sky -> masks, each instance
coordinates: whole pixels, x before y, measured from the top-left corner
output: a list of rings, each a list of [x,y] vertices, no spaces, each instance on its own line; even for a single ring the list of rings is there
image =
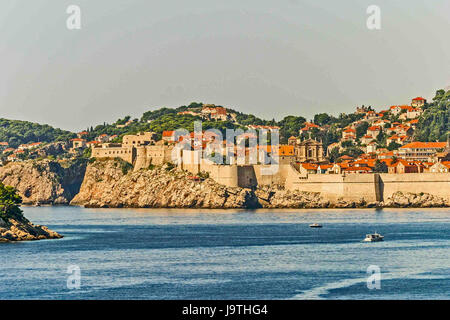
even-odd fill
[[[139,118],[143,112],[161,107],[176,107],[194,102],[213,103],[265,118],[279,120],[288,115],[300,115],[310,119],[317,113],[325,112],[336,115],[342,112],[350,113],[359,105],[372,105],[378,110],[397,104],[408,104],[416,95],[431,99],[436,90],[450,85],[450,42],[448,38],[450,27],[450,1],[446,0],[276,0],[163,0],[0,0],[0,117],[44,123],[60,128],[75,131],[106,122],[111,123],[127,115]],[[69,5],[77,5],[81,10],[81,29],[69,30],[65,24],[70,15],[66,11]],[[381,26],[380,30],[368,30],[366,23],[369,16],[366,11],[370,4],[380,7]]]

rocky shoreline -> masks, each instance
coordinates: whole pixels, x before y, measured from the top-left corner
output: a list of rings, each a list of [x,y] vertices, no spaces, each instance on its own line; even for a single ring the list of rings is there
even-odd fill
[[[25,241],[30,241],[48,239],[54,239],[63,238],[63,236],[49,229],[45,226],[35,225],[26,219],[16,219],[10,218],[5,220],[2,218],[0,218],[0,242]]]
[[[414,194],[397,192],[383,202],[367,202],[363,199],[356,201],[348,201],[340,199],[334,202],[323,198],[319,193],[284,190],[282,186],[265,186],[256,190],[236,187],[232,188],[221,185],[209,178],[197,179],[190,174],[167,165],[134,171],[127,164],[118,159],[116,160],[98,160],[88,165],[80,191],[69,204],[95,208],[192,208],[225,209],[246,209],[269,208],[275,209],[288,208],[354,208],[399,207],[405,208],[414,207],[422,208],[437,207],[449,207],[450,203],[441,198],[428,194]]]
[[[62,236],[44,226],[32,224],[29,220],[24,217],[20,207],[22,200],[20,196],[14,188],[10,186],[6,186],[2,183],[0,183],[0,242],[25,241],[62,238]]]

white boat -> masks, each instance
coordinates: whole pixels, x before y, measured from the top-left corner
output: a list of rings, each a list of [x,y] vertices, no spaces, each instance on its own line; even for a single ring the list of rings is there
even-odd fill
[[[372,242],[383,241],[384,236],[381,235],[375,232],[374,234],[367,234],[365,239],[362,241],[367,242]]]
[[[319,223],[316,223],[309,225],[309,227],[314,228],[322,228],[322,225],[318,224]]]

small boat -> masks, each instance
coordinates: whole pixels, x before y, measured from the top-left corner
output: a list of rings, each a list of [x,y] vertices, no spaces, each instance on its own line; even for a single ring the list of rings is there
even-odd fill
[[[310,224],[309,227],[314,228],[322,228],[322,225],[321,225],[317,223],[313,223],[315,224]]]
[[[372,242],[383,241],[384,236],[381,235],[375,232],[374,234],[367,234],[365,239],[362,241],[367,242]]]

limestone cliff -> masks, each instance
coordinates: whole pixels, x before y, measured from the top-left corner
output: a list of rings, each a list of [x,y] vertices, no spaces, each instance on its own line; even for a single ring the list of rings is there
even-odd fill
[[[48,160],[31,160],[23,162],[14,162],[0,168],[0,181],[7,185],[13,186],[18,191],[22,198],[24,204],[68,204],[71,200],[78,192],[83,180],[86,165],[86,161],[81,160],[75,161],[68,161],[64,163]]]
[[[218,184],[209,178],[202,181],[194,181],[189,173],[172,168],[168,165],[135,171],[132,171],[128,164],[121,160],[98,160],[87,166],[85,177],[79,193],[71,202],[72,205],[84,205],[88,207],[142,207],[155,208],[159,207],[176,208],[240,208],[253,207],[257,205],[257,199],[250,189],[234,188],[229,188]]]

